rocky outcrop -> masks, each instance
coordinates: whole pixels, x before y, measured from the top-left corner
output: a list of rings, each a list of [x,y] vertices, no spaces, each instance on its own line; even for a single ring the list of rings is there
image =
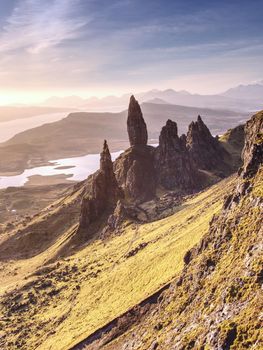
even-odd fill
[[[133,95],[132,95],[130,99],[130,101],[128,111],[127,127],[130,144],[131,146],[140,145],[147,145],[148,136],[146,124],[143,118],[142,112],[139,104]]]
[[[157,147],[155,160],[157,172],[158,182],[166,189],[175,189],[191,192],[198,187],[198,174],[192,163],[189,153],[186,147],[186,139],[184,134],[179,139],[178,133],[177,124],[169,119],[166,124],[162,129],[159,139],[159,146]]]
[[[245,125],[238,125],[238,126],[228,130],[223,136],[224,137],[225,137],[228,144],[229,144],[241,154],[242,150],[244,146],[245,131],[244,130]]]
[[[204,176],[197,168],[208,170],[223,169],[224,161],[224,150],[220,145],[218,140],[214,138],[199,115],[197,122],[191,123],[187,137],[183,135],[179,137],[176,123],[168,119],[166,125],[162,128],[159,140],[159,146],[155,148],[147,145],[147,128],[139,104],[133,96],[131,96],[127,119],[128,131],[131,147],[121,154],[113,164],[106,141],[101,155],[100,170],[90,177],[85,195],[82,202],[79,230],[87,232],[91,224],[100,221],[105,226],[100,226],[101,235],[105,237],[113,231],[117,232],[117,227],[128,217],[141,217],[141,213],[135,213],[138,205],[156,198],[156,193],[160,185],[167,190],[173,190],[180,194],[191,193],[201,188],[204,181]],[[124,197],[125,201],[117,202]],[[95,228],[98,232],[98,223]]]
[[[235,189],[231,190],[233,196],[240,195],[239,189],[240,183],[249,182],[251,187],[250,191],[241,194],[242,200],[231,207],[224,205],[221,212],[211,220],[208,231],[197,245],[185,254],[184,261],[185,265],[183,270],[176,279],[166,285],[166,289],[159,295],[157,301],[150,309],[140,313],[139,317],[135,319],[127,318],[127,314],[122,315],[122,321],[109,323],[83,342],[88,350],[99,347],[106,350],[139,349],[212,349],[216,350],[262,348],[262,332],[261,321],[263,272],[262,267],[262,214],[263,202],[262,191],[263,169],[262,149],[263,141],[263,112],[256,114],[245,126],[246,138],[243,156],[244,164],[236,181]],[[138,249],[134,248],[131,253],[136,254]],[[73,349],[82,349],[81,344]],[[136,315],[135,308],[132,315]]]
[[[100,218],[104,214],[111,213],[114,209],[118,200],[123,197],[122,192],[117,183],[113,169],[113,165],[107,143],[105,140],[104,142],[103,150],[100,156],[100,168],[95,174],[91,176],[90,183],[91,183],[90,187],[82,200],[81,211],[79,226],[79,230],[87,230],[91,224]]]
[[[117,180],[119,184],[123,189],[127,200],[138,203],[146,201],[151,199],[155,196],[156,188],[156,180],[154,162],[154,148],[150,146],[142,146],[137,145],[130,148],[118,157],[114,164],[114,168],[116,175]]]
[[[197,121],[190,124],[187,135],[187,148],[194,163],[197,168],[204,170],[212,171],[216,171],[222,176],[230,175],[230,168],[227,162],[229,155],[220,144],[217,138],[214,138],[200,116],[199,115]]]
[[[120,155],[114,164],[114,169],[118,183],[122,187],[125,194],[125,198],[130,202],[139,203],[151,199],[155,196],[156,188],[156,182],[154,162],[154,148],[150,146],[147,146],[147,128],[139,104],[133,96],[131,96],[128,112],[127,125],[129,138],[131,146],[130,148]]]
[[[220,143],[230,155],[231,159],[230,165],[232,165],[233,172],[237,171],[242,164],[241,154],[244,147],[244,141],[245,137],[244,130],[245,125],[238,125],[238,126],[231,129],[227,130],[227,132],[221,136],[220,137],[219,139]]]
[[[255,115],[246,123],[245,128],[245,144],[242,155],[243,159],[243,163],[242,174],[243,178],[248,178],[254,176],[257,171],[259,167],[263,162],[263,112],[261,111]]]

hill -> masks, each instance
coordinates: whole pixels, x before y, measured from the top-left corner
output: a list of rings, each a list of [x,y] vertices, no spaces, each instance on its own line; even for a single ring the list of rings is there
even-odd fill
[[[177,213],[162,220],[141,225],[135,224],[128,225],[121,234],[105,242],[95,240],[73,255],[57,261],[56,256],[72,234],[72,230],[78,222],[78,215],[81,203],[74,201],[70,222],[64,225],[65,215],[60,211],[61,220],[56,224],[46,220],[53,216],[61,207],[69,205],[70,197],[64,199],[37,216],[28,228],[24,243],[18,243],[16,238],[1,248],[0,257],[10,257],[6,262],[2,261],[1,280],[1,290],[3,307],[1,311],[4,318],[1,348],[10,350],[19,348],[24,349],[67,349],[71,346],[124,312],[157,290],[173,278],[183,267],[183,256],[204,234],[213,215],[218,212],[222,204],[226,188],[232,187],[232,180],[226,180],[207,191],[191,198],[180,207],[174,209]],[[35,256],[14,260],[14,252],[25,253],[27,249],[31,254],[33,248]],[[17,228],[23,229],[23,224]]]
[[[118,113],[72,113],[67,117],[57,122],[46,124],[36,128],[28,130],[17,135],[5,143],[0,144],[0,155],[1,159],[0,172],[20,172],[27,167],[31,167],[44,164],[49,160],[84,155],[90,153],[99,153],[103,139],[107,139],[113,151],[124,149],[127,147],[128,143],[126,132],[126,111]],[[180,132],[186,132],[188,124],[198,115],[202,115],[213,134],[223,134],[225,130],[233,127],[247,119],[247,114],[234,112],[225,110],[218,110],[171,105],[144,103],[142,107],[145,119],[149,127],[149,139],[154,139],[151,141],[157,144],[160,130],[168,118],[177,121],[180,128]]]
[[[186,136],[179,137],[176,123],[169,119],[161,130],[159,147],[155,148],[147,145],[147,128],[139,104],[132,95],[130,102],[127,123],[130,146],[113,164],[106,140],[101,153],[100,169],[86,180],[77,184],[63,196],[29,220],[23,220],[14,228],[7,228],[0,237],[1,281],[1,332],[0,345],[4,350],[23,349],[115,349],[206,349],[240,349],[256,345],[259,349],[262,341],[259,322],[260,290],[262,282],[262,265],[260,261],[262,202],[262,153],[263,112],[256,114],[245,125],[245,144],[243,152],[243,165],[237,174],[221,180],[219,175],[231,173],[228,154],[217,138],[213,137],[201,117],[190,123]]]
[[[157,299],[152,307],[145,308],[141,305],[141,310],[135,309],[118,320],[112,328],[97,332],[96,337],[91,337],[71,349],[94,349],[98,347],[108,350],[112,349],[117,350],[125,348],[134,349],[232,349],[261,349],[263,345],[263,338],[261,330],[261,315],[262,303],[261,290],[263,281],[262,276],[262,259],[261,248],[262,244],[263,164],[262,152],[263,116],[262,112],[253,117],[246,125],[246,142],[244,150],[244,165],[237,180],[236,186],[226,198],[221,212],[211,220],[208,232],[194,248],[188,251],[184,258],[185,265],[181,274],[159,294]],[[133,311],[135,315],[134,319],[130,316]]]
[[[258,101],[262,100],[263,90],[263,82],[259,82],[261,83],[257,83],[245,85],[240,85],[236,87],[230,89],[223,93],[222,96],[224,96],[232,98],[247,100],[258,100]]]
[[[46,114],[64,112],[71,112],[69,111],[73,109],[65,106],[57,107],[35,106],[24,106],[20,107],[8,106],[0,106],[0,123],[2,122],[6,122],[11,120],[15,120],[19,119],[28,118],[39,115]]]

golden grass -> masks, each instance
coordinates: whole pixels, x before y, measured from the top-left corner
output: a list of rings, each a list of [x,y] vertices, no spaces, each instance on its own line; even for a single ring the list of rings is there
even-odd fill
[[[221,208],[224,195],[228,187],[232,186],[232,180],[226,180],[187,200],[174,215],[158,221],[141,225],[128,225],[122,235],[111,238],[105,242],[98,240],[88,245],[73,256],[60,262],[60,271],[67,266],[77,266],[78,273],[68,275],[68,281],[63,281],[56,279],[56,269],[53,276],[44,276],[51,279],[56,289],[63,288],[56,296],[47,299],[45,292],[38,294],[39,301],[48,300],[33,305],[32,309],[22,315],[26,326],[33,328],[28,335],[24,349],[55,350],[66,349],[85,338],[94,331],[150,295],[175,277],[183,267],[183,257],[187,250],[194,246],[208,229],[209,222],[214,214],[218,213]],[[64,236],[45,252],[33,258],[13,263],[12,270],[19,265],[19,278],[18,285],[25,283],[23,278],[29,274],[31,265],[31,273],[52,257],[65,238]],[[133,256],[127,258],[127,253],[137,247],[142,243],[148,244]],[[16,327],[20,314],[11,317],[12,323],[6,327],[7,331]],[[8,281],[4,288],[12,289],[16,276]],[[10,336],[10,341],[15,343],[16,336]],[[38,330],[34,329],[39,324],[43,325]],[[10,345],[8,349],[16,349]],[[34,278],[30,277],[26,282]]]

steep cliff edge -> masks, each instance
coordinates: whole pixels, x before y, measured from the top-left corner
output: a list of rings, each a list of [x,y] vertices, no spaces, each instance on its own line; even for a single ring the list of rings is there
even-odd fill
[[[161,291],[152,306],[145,308],[147,301],[119,319],[116,326],[97,335],[97,340],[85,345],[82,349],[97,349],[98,347],[109,350],[133,349],[148,350],[160,349],[164,350],[171,349],[181,350],[194,349],[232,350],[237,349],[261,349],[263,345],[263,338],[261,330],[262,320],[261,310],[263,306],[262,299],[263,269],[262,249],[263,191],[263,160],[262,156],[263,138],[263,111],[250,118],[245,127],[245,145],[243,155],[243,165],[236,180],[236,186],[232,193],[226,197],[221,213],[211,220],[208,232],[198,244],[186,253],[184,259],[185,265],[183,271],[175,281],[169,285],[165,291]]]
[[[239,349],[260,343],[258,323],[259,295],[262,273],[258,257],[261,249],[262,179],[262,112],[246,127],[247,138],[244,153],[244,164],[233,193],[234,176],[223,180],[212,187],[191,195],[178,197],[174,190],[165,192],[163,201],[158,197],[159,183],[155,157],[156,148],[142,144],[133,145],[126,151],[121,159],[128,162],[127,168],[137,182],[140,175],[140,186],[131,186],[129,190],[138,194],[134,198],[127,196],[126,185],[120,182],[115,166],[121,162],[112,164],[106,142],[102,153],[100,169],[86,180],[76,185],[69,194],[51,205],[28,222],[23,222],[6,238],[2,234],[0,247],[1,267],[0,348],[8,350],[38,350],[91,349],[98,349],[98,345],[105,349],[206,349],[229,349],[231,345]],[[163,155],[167,162],[171,177],[176,172],[176,180],[182,176],[180,159],[185,159],[185,136],[178,138],[174,123],[169,122],[162,139]],[[138,160],[142,167],[149,162],[153,171],[150,175],[154,181],[150,187],[148,178],[132,167]],[[146,215],[146,220],[127,220],[127,210],[139,210]],[[163,206],[172,209],[169,215],[159,217]],[[153,203],[157,207],[148,218],[147,211]],[[148,192],[152,201],[141,202]],[[226,195],[224,207],[219,217],[212,217],[219,213]],[[113,228],[111,234],[104,234],[107,227]],[[123,225],[120,232],[117,226],[121,221]],[[181,182],[175,186],[175,190],[182,186]]]

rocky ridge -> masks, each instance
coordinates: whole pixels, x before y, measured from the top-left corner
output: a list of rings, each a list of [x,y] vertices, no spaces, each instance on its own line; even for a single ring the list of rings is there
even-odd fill
[[[93,332],[87,343],[76,345],[75,349],[98,349],[97,343],[105,350],[141,349],[213,349],[217,350],[249,348],[255,344],[260,347],[260,289],[262,282],[262,268],[259,261],[262,244],[261,225],[262,201],[262,112],[246,128],[247,137],[244,153],[244,166],[240,171],[236,190],[231,193],[233,187],[225,187],[232,176],[216,186],[215,195],[208,199],[210,189],[186,200],[182,197],[193,189],[184,189],[181,182],[168,192],[160,182],[157,157],[158,149],[144,144],[132,145],[113,165],[106,141],[102,150],[100,169],[86,180],[76,185],[66,197],[53,204],[29,222],[19,226],[19,231],[0,245],[1,258],[13,259],[12,263],[17,264],[14,280],[18,280],[21,271],[19,265],[22,260],[15,261],[18,253],[31,260],[24,260],[27,266],[38,261],[36,276],[23,272],[19,285],[4,296],[2,326],[0,343],[3,349],[69,348],[83,337]],[[177,171],[176,163],[181,159],[191,159],[184,136],[178,137],[177,129],[173,123],[168,122],[168,127],[162,135],[163,155],[166,160],[165,166]],[[141,167],[149,158],[153,171],[153,185],[147,201],[126,195],[135,187],[138,173],[133,171],[133,162],[138,160]],[[180,237],[183,231],[189,241],[183,242],[183,253],[202,237],[213,213],[218,212],[224,193],[228,193],[221,215],[212,219],[208,233],[197,246],[186,253],[184,270],[178,269],[183,255],[174,260],[180,248]],[[140,301],[168,282],[172,282],[144,301]],[[95,323],[103,312],[108,314],[103,323]],[[135,182],[126,181],[128,171],[134,175]],[[164,222],[158,220],[168,214],[178,211],[174,217],[167,217]],[[123,174],[123,183],[118,176],[118,165]],[[136,194],[145,196],[143,185]],[[120,300],[121,308],[116,309],[116,300]],[[7,261],[1,270],[10,269]],[[166,269],[171,269],[171,274],[164,277]],[[144,161],[139,159],[140,152],[145,155]],[[115,291],[112,283],[120,281]],[[135,302],[134,292],[141,294]],[[158,226],[154,236],[152,232],[154,225]],[[154,280],[153,289],[146,289]],[[145,225],[147,225],[150,237],[146,235]],[[193,171],[200,172],[193,163]],[[143,221],[152,221],[148,224],[140,225]],[[166,156],[165,149],[176,150],[169,152]],[[196,205],[196,201],[201,201],[202,206]],[[74,242],[75,252],[70,249]],[[175,273],[181,274],[174,280]],[[135,284],[142,281],[146,284]]]
[[[210,131],[199,116],[196,122],[191,122],[187,135],[178,136],[177,124],[170,119],[161,130],[158,147],[147,146],[147,128],[138,101],[131,95],[128,111],[127,127],[130,143],[130,147],[118,157],[112,166],[108,149],[101,154],[101,170],[91,178],[92,188],[83,200],[79,227],[83,230],[88,229],[90,223],[101,217],[104,208],[110,197],[113,197],[109,207],[107,221],[114,218],[115,225],[124,221],[125,213],[132,213],[126,217],[136,217],[136,211],[139,219],[141,210],[137,206],[145,202],[160,198],[157,192],[174,191],[182,195],[193,193],[207,186],[205,177],[199,170],[211,170],[215,169],[217,173],[228,175],[230,171],[229,167],[224,161],[229,155],[225,149],[220,145],[218,140],[211,135]],[[121,211],[122,220],[118,219],[117,214],[123,207],[127,208]],[[114,210],[118,199],[122,201],[118,204],[118,210]],[[117,187],[121,188],[123,195],[122,197]],[[104,162],[108,164],[102,169]],[[109,187],[111,192],[105,190]]]
[[[111,234],[121,233],[121,226],[126,222],[135,222],[139,223],[151,221],[157,218],[162,218],[171,214],[187,195],[192,194],[219,180],[217,169],[221,169],[221,177],[226,165],[222,158],[217,165],[216,176],[210,171],[205,172],[196,167],[196,163],[187,144],[187,137],[183,135],[179,137],[176,123],[168,119],[160,134],[160,142],[158,147],[147,146],[147,128],[139,104],[132,95],[130,102],[128,117],[129,123],[128,127],[131,143],[130,148],[121,154],[116,161],[112,162],[107,142],[104,142],[101,158],[100,169],[86,180],[76,185],[67,196],[37,215],[29,222],[23,222],[17,229],[10,232],[10,236],[0,245],[0,252],[3,257],[14,256],[26,257],[34,255],[48,248],[59,237],[60,233],[69,230],[68,242],[57,256],[71,254],[73,249],[79,249],[79,245],[85,244],[91,239],[98,237],[107,237]],[[204,133],[207,141],[206,160],[213,158],[214,149],[209,147],[210,143],[217,145],[218,141],[211,134],[199,117],[197,123],[201,125],[195,132],[195,138],[199,140]],[[198,143],[193,142],[191,148],[196,155],[195,147],[200,150]],[[191,134],[189,126],[188,141]],[[202,142],[203,148],[206,142]],[[210,148],[212,153],[209,157]],[[199,131],[200,127],[203,132]]]
[[[210,171],[219,171],[224,177],[231,172],[231,171],[224,160],[230,156],[225,149],[221,146],[217,138],[212,136],[209,130],[205,124],[200,116],[198,116],[197,121],[190,124],[187,134],[186,140],[187,148],[194,163],[197,168]]]
[[[157,148],[155,158],[155,165],[159,183],[166,189],[177,189],[190,192],[194,192],[199,187],[198,174],[197,170],[194,166],[191,158],[186,146],[185,134],[179,137],[178,134],[177,124],[169,119],[163,128],[162,128],[159,139],[159,145]]]
[[[98,348],[107,350],[138,349],[143,350],[156,349],[161,350],[172,349],[176,350],[195,349],[231,350],[238,349],[261,349],[263,345],[263,339],[261,330],[262,316],[259,311],[263,308],[261,293],[263,283],[262,256],[261,252],[262,246],[263,193],[262,189],[263,175],[263,160],[262,156],[263,138],[263,111],[250,118],[245,127],[245,145],[243,155],[243,165],[236,180],[236,187],[226,199],[220,214],[212,219],[208,232],[196,246],[187,252],[184,258],[185,265],[183,271],[173,282],[168,284],[160,291],[147,299],[114,321],[110,327],[106,326],[94,334],[95,338],[89,338],[73,348],[75,350],[82,349],[89,350]]]

